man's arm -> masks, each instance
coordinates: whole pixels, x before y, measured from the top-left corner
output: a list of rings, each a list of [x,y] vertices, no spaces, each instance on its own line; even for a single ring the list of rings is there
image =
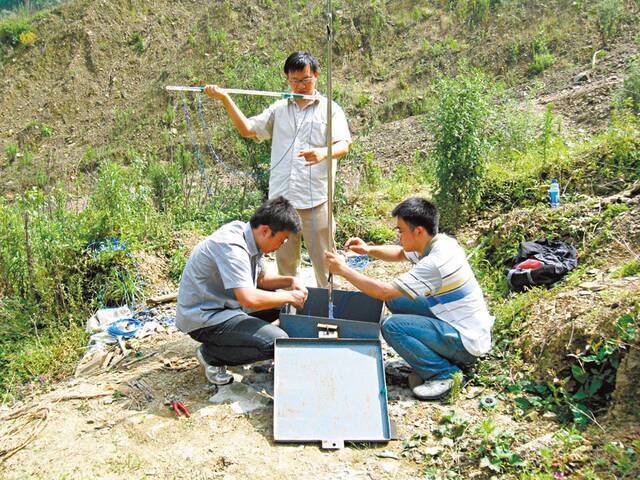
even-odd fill
[[[311,166],[327,159],[328,155],[327,147],[319,147],[317,148],[311,148],[306,150],[302,150],[298,153],[298,157],[305,157],[305,162],[304,166]],[[346,155],[349,151],[351,143],[345,140],[334,142],[332,148],[332,156],[335,160]]]
[[[325,252],[325,262],[328,268],[331,273],[339,275],[343,277],[361,291],[369,296],[383,301],[387,301],[402,296],[402,293],[390,283],[377,280],[366,276],[347,266],[342,257],[332,252]]]
[[[260,289],[267,290],[271,290],[284,289],[288,288],[292,290],[296,290],[302,292],[306,301],[308,294],[306,287],[295,277],[291,276],[284,276],[276,274],[271,274],[265,273],[258,278],[257,284]]]
[[[399,245],[369,245],[361,239],[357,237],[351,237],[345,244],[344,249],[348,251],[352,251],[361,255],[368,255],[378,259],[390,262],[397,262],[406,260],[403,248]]]
[[[232,122],[239,132],[241,136],[248,138],[256,138],[257,136],[256,132],[249,127],[249,123],[246,117],[243,113],[227,93],[221,91],[217,85],[207,85],[205,88],[204,93],[213,98],[220,100],[225,108]]]
[[[234,288],[233,291],[239,303],[244,307],[253,310],[265,310],[279,307],[284,304],[291,304],[298,308],[302,308],[306,298],[303,292],[299,290],[283,291],[268,291],[257,288],[247,287]]]

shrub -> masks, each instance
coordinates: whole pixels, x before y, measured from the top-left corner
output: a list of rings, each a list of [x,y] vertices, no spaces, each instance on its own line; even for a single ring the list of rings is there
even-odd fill
[[[451,78],[443,78],[438,81],[436,89],[439,102],[430,123],[435,142],[434,158],[436,166],[437,186],[436,200],[441,209],[443,223],[454,228],[460,225],[476,207],[481,194],[487,148],[489,144],[486,123],[490,113],[488,101],[491,87],[484,75],[477,71],[470,71]]]
[[[630,108],[635,114],[640,114],[640,58],[636,58],[631,64],[621,90],[618,95],[615,106],[618,108]]]
[[[3,20],[0,24],[0,43],[14,47],[20,44],[20,35],[31,31],[31,27],[29,22],[26,18],[19,16],[13,16]]]
[[[555,58],[553,54],[549,52],[545,52],[541,53],[534,53],[532,62],[528,65],[528,72],[532,75],[537,75],[545,70],[555,62]]]
[[[603,44],[607,45],[610,40],[617,35],[620,25],[625,14],[624,0],[602,0],[597,4],[596,11],[598,28],[600,32]]]
[[[8,144],[5,148],[5,153],[7,157],[8,162],[10,163],[14,162],[17,157],[18,153],[18,146],[14,144]]]

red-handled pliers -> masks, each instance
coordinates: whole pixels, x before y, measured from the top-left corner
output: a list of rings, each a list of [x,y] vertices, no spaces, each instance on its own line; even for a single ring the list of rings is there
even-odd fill
[[[170,403],[171,407],[177,415],[179,417],[181,417],[182,412],[188,419],[190,416],[190,414],[186,406],[180,401],[174,398],[172,398],[171,400],[170,398]]]

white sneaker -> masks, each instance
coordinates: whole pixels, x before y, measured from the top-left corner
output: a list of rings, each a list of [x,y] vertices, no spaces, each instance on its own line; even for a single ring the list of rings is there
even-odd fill
[[[205,359],[201,350],[203,346],[201,346],[196,349],[196,357],[203,368],[205,373],[205,376],[210,383],[217,385],[225,385],[231,383],[234,379],[232,375],[228,373],[225,366],[213,366],[208,364]]]
[[[441,399],[449,393],[454,383],[453,379],[440,379],[442,380],[425,381],[424,383],[413,388],[413,393],[415,397],[421,400],[434,400]]]

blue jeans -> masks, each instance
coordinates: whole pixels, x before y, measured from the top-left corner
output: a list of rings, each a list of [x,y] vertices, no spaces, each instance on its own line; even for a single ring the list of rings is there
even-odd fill
[[[387,302],[387,306],[393,313],[382,321],[382,334],[387,342],[414,370],[424,380],[436,380],[448,378],[460,370],[459,366],[465,366],[473,364],[477,358],[471,354],[464,348],[458,331],[447,322],[437,319],[428,307],[424,296],[412,301],[404,296]]]

